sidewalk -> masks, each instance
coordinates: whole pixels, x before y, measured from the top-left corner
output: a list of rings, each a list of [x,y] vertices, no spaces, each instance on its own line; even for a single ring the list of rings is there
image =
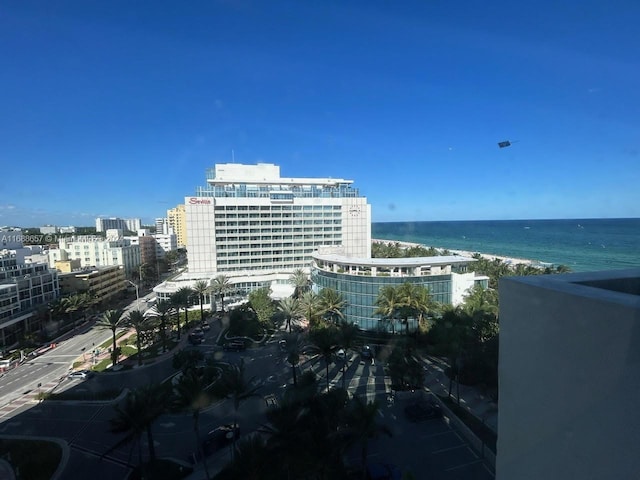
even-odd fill
[[[465,408],[482,421],[497,434],[498,422],[498,410],[497,405],[490,396],[483,393],[477,388],[460,384],[459,388],[460,394],[460,406]],[[445,372],[447,365],[441,360],[435,357],[426,356],[421,358],[426,368],[426,372],[425,386],[432,392],[437,395],[448,396],[449,390],[449,378]],[[456,398],[457,392],[457,386],[454,380],[452,391],[452,398]]]

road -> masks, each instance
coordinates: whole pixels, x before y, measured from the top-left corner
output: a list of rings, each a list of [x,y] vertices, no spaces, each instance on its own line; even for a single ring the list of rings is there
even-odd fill
[[[101,330],[87,326],[78,327],[77,333],[66,340],[59,342],[57,346],[42,355],[27,361],[17,367],[3,374],[0,378],[0,406],[6,405],[30,391],[37,389],[39,384],[44,385],[51,382],[61,381],[65,378],[74,361],[85,353],[88,357],[94,347],[100,345],[111,338],[111,332],[107,330]],[[137,309],[137,301],[133,300],[125,309],[125,316],[129,311]],[[155,295],[150,293],[140,299],[141,306],[146,306],[145,300]]]

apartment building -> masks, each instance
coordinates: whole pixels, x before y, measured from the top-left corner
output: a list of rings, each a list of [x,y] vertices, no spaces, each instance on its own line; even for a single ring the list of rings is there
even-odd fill
[[[123,267],[119,266],[102,266],[104,267],[86,268],[76,271],[61,273],[58,275],[61,295],[69,295],[79,293],[89,293],[95,302],[107,305],[111,299],[122,293],[127,284]]]
[[[136,271],[141,263],[140,249],[139,245],[133,245],[131,241],[122,237],[122,232],[118,230],[107,230],[106,240],[98,236],[84,235],[60,238],[58,242],[58,248],[49,249],[49,264],[54,265],[59,260],[80,260],[82,268],[89,267],[116,266],[122,266],[127,276]]]
[[[188,237],[186,223],[186,209],[184,204],[179,204],[175,208],[167,210],[167,231],[159,232],[160,233],[172,233],[176,234],[178,246],[181,248],[187,248],[187,241]]]
[[[5,348],[15,344],[18,340],[21,334],[32,332],[39,330],[41,320],[37,314],[38,307],[46,305],[59,296],[58,271],[49,268],[47,264],[38,263],[26,264],[19,262],[15,251],[5,249],[0,251],[0,347]]]

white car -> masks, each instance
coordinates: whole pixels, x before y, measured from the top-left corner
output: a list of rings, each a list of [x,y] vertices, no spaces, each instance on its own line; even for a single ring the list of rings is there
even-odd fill
[[[336,353],[337,357],[341,360],[345,360],[346,358],[346,354],[344,349],[339,349]]]
[[[70,373],[68,375],[70,379],[77,378],[84,379],[92,377],[95,373],[89,370],[80,370],[78,371],[74,371]]]

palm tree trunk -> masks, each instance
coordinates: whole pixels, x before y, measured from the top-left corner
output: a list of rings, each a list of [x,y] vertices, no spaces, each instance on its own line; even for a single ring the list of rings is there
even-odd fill
[[[188,307],[189,306],[185,305],[185,328],[189,327],[188,326]]]
[[[202,294],[200,297],[200,318],[202,324],[204,321],[203,304],[204,297]]]
[[[136,332],[136,346],[138,351],[137,355],[138,359],[138,366],[142,366],[142,354],[141,343],[140,332]]]
[[[113,352],[112,353],[112,362],[114,366],[117,364],[117,359],[118,361],[117,354],[117,345],[116,334],[116,330],[114,327],[112,331]]]
[[[178,308],[177,313],[177,318],[176,316],[177,325],[177,340],[180,340],[180,333],[181,335],[180,328],[180,313]]]
[[[150,462],[151,462],[155,461],[156,457],[155,450],[155,446],[153,440],[152,432],[151,430],[151,426],[150,424],[147,428],[147,438],[149,449]]]

